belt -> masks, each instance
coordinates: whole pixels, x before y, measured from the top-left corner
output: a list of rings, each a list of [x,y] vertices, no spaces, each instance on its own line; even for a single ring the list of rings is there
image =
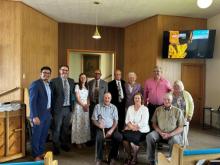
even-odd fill
[[[62,106],[62,108],[66,108],[71,106],[69,105],[65,105],[67,106]]]

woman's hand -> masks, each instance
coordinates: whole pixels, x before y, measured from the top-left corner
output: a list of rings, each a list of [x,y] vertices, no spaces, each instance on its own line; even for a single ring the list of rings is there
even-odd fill
[[[88,112],[89,110],[89,105],[88,104],[84,104],[83,107],[84,112]]]

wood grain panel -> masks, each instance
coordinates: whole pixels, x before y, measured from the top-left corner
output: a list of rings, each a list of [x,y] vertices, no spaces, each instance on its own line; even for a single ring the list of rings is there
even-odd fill
[[[29,7],[20,2],[2,0],[0,3],[0,47],[0,91],[6,91],[9,89],[17,87],[28,87],[33,80],[39,78],[40,69],[43,65],[47,65],[51,67],[54,72],[52,72],[52,77],[57,76],[58,60],[58,23],[48,17]],[[15,100],[23,100],[23,94],[22,89],[5,96],[0,97],[0,102],[3,102]]]
[[[9,122],[9,144],[8,149],[9,147],[9,155],[12,155],[17,154],[22,152],[22,116],[20,115],[14,117],[10,117]]]
[[[22,33],[21,43],[22,43],[21,47],[22,53],[22,72],[21,74],[23,78],[22,81],[22,87],[29,87],[30,83],[34,80],[39,78],[40,70],[41,66],[50,66],[52,70],[52,77],[57,76],[58,60],[58,23],[48,17],[29,7],[21,3],[21,7]]]
[[[102,37],[100,40],[96,40],[92,38],[92,34],[93,35],[95,30],[95,26],[91,25],[72,24],[64,23],[59,23],[59,36],[58,47],[59,45],[58,52],[58,57],[59,65],[68,63],[67,62],[67,49],[81,50],[86,51],[86,50],[97,51],[111,51],[115,52],[116,56],[116,67],[122,69],[123,71],[124,54],[124,50],[123,52],[124,46],[124,29],[120,28],[108,27],[99,27],[99,31]]]
[[[125,74],[127,75],[128,72],[133,71],[138,75],[138,79],[137,81],[143,84],[146,79],[147,78],[151,76],[152,70],[156,63],[156,56],[158,49],[158,37],[157,24],[158,18],[156,17],[152,17],[139,22],[125,28],[125,42],[124,46],[125,54],[124,61],[125,67]]]
[[[0,117],[0,157],[3,157],[5,154],[5,118]]]
[[[21,30],[20,21],[21,23],[19,4],[14,2],[2,0],[1,2],[0,0],[0,76],[0,91],[4,91],[17,87],[21,86],[20,74],[21,70],[21,55],[20,42]],[[19,91],[16,91],[13,95],[13,100],[19,100],[21,96]],[[0,102],[7,100],[9,99],[5,96],[4,99],[0,98]]]

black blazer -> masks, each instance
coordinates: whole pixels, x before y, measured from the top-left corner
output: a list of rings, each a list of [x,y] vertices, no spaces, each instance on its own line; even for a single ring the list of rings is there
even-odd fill
[[[63,105],[64,101],[64,92],[63,85],[61,77],[58,77],[51,80],[51,87],[53,95],[52,100],[52,112],[55,113],[59,113]],[[70,86],[70,103],[72,107],[74,103],[73,99],[74,101],[75,88],[75,84],[73,79],[69,78],[68,77],[68,81]]]
[[[114,80],[108,83],[108,91],[111,93],[112,97],[111,103],[117,106],[119,104],[118,100],[119,100],[118,90],[116,82],[116,80]],[[121,80],[121,84],[124,96],[124,98],[123,98],[121,103],[125,103],[126,98],[125,85],[125,81],[123,80]]]

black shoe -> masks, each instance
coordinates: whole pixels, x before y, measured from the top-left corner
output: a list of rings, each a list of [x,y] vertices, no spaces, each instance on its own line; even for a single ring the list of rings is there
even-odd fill
[[[60,152],[59,148],[55,147],[53,149],[53,154],[55,155],[59,155],[60,153]]]
[[[67,152],[71,151],[70,150],[70,147],[66,145],[62,145],[61,148],[63,150]]]

